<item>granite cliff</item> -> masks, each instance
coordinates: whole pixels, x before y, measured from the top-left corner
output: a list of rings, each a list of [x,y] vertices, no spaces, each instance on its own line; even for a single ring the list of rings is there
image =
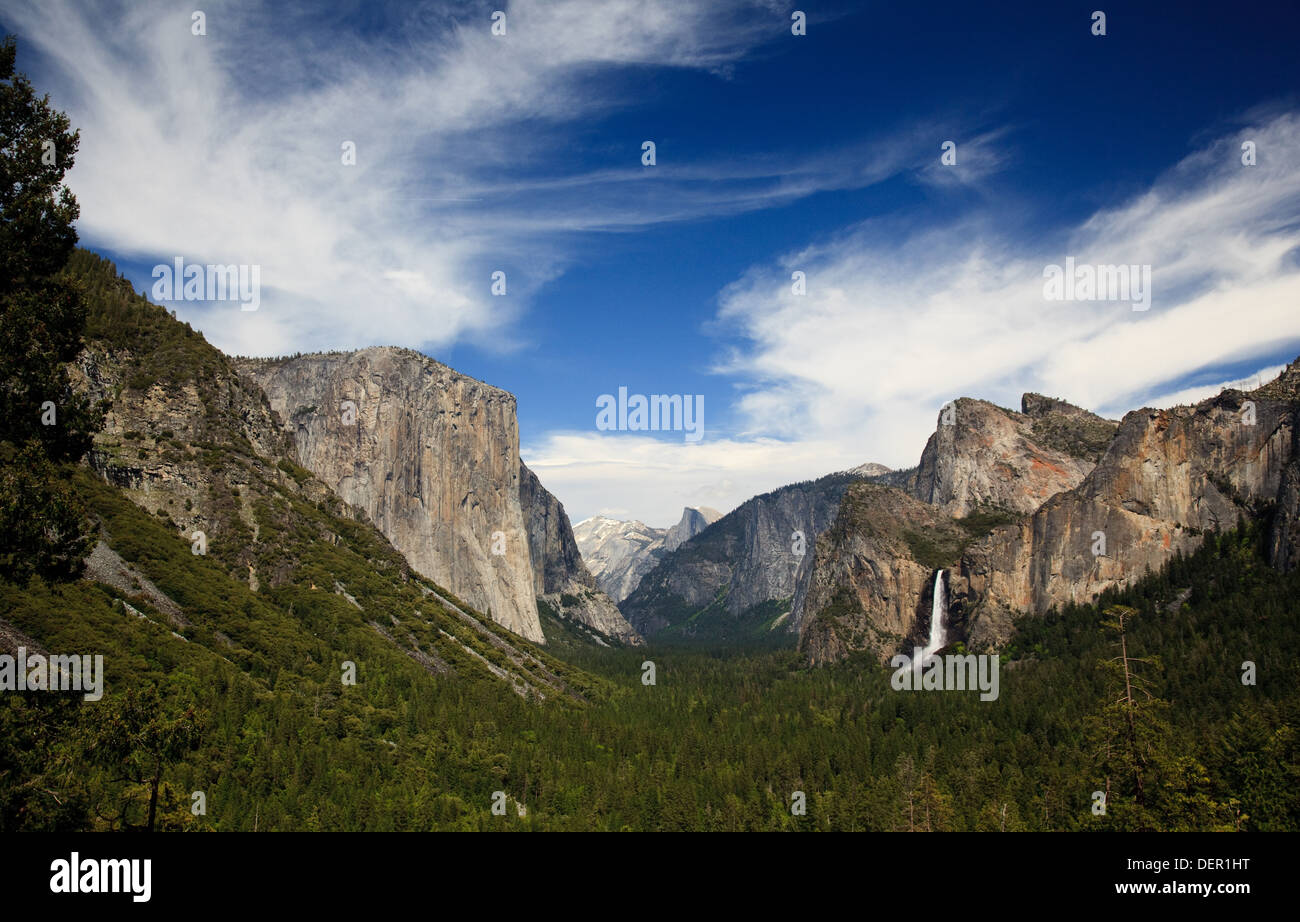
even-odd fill
[[[637,521],[624,521],[598,515],[579,523],[573,531],[583,557],[602,589],[618,603],[633,592],[644,575],[652,569],[665,554],[675,549],[721,517],[721,513],[707,507],[685,507],[678,523],[668,529],[654,528]]]
[[[1117,424],[1060,401],[1026,393],[1020,414],[981,400],[961,398],[941,411],[935,433],[929,439],[908,490],[917,499],[939,506],[957,518],[984,506],[1030,514],[1052,495],[1078,485],[1095,464]]]
[[[1132,411],[1118,425],[1058,400],[1027,393],[1020,414],[977,400],[957,400],[947,421],[943,414],[905,491],[932,511],[914,507],[884,486],[851,489],[840,505],[833,528],[818,542],[806,590],[796,595],[793,620],[806,656],[815,663],[838,659],[857,649],[870,649],[882,658],[918,639],[928,626],[930,576],[938,568],[949,569],[949,636],[977,649],[993,649],[1010,637],[1015,614],[1041,614],[1064,603],[1089,601],[1107,588],[1125,586],[1179,554],[1196,549],[1207,531],[1232,528],[1242,516],[1271,521],[1268,553],[1275,568],[1291,569],[1300,558],[1300,492],[1295,419],[1300,402],[1300,361],[1275,381],[1250,393],[1228,390],[1193,406]]]
[[[294,443],[262,390],[197,332],[133,291],[111,263],[83,250],[75,252],[67,272],[89,290],[86,345],[70,370],[74,388],[112,405],[74,482],[99,534],[83,572],[88,582],[111,588],[111,595],[90,591],[76,617],[108,625],[114,637],[133,637],[172,664],[174,656],[195,656],[234,667],[256,682],[284,676],[298,674],[292,684],[322,682],[315,704],[323,718],[337,699],[340,662],[352,661],[364,676],[429,690],[450,679],[501,685],[526,698],[582,697],[560,674],[566,668],[482,615],[441,585],[419,574],[365,514],[293,460]]]
[[[298,461],[332,488],[346,502],[360,508],[418,572],[446,587],[506,628],[532,641],[545,642],[538,616],[528,535],[520,502],[520,467],[515,397],[460,373],[419,353],[401,348],[378,347],[347,353],[314,354],[276,360],[238,360],[239,370],[259,385],[295,442]]]
[[[791,627],[799,633],[802,648],[813,664],[836,661],[857,650],[869,650],[885,661],[895,650],[923,642],[929,626],[931,591],[935,569],[954,562],[967,535],[960,525],[940,509],[916,499],[896,487],[858,482],[846,490],[832,526],[817,539],[811,571],[796,595]]]
[[[1149,569],[1156,570],[1175,553],[1186,553],[1198,547],[1205,531],[1231,529],[1241,517],[1271,517],[1270,556],[1275,567],[1288,570],[1296,565],[1295,525],[1297,518],[1296,419],[1300,366],[1292,364],[1279,379],[1251,393],[1228,390],[1195,405],[1127,413],[1097,467],[1077,487],[1052,497],[1024,521],[999,528],[966,550],[952,584],[953,601],[968,612],[971,642],[977,646],[993,646],[1007,637],[1014,612],[1040,613],[1057,604],[1088,601],[1106,588],[1129,584]]]

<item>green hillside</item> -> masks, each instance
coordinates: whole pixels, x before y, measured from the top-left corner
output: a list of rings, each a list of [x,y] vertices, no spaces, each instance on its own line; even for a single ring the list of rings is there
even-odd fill
[[[147,786],[111,782],[114,765],[85,769],[107,715],[127,711],[126,693],[156,688],[169,713],[182,714],[192,705],[205,725],[198,750],[184,754],[164,775],[172,793],[164,823],[229,828],[404,828],[475,823],[502,782],[490,780],[507,769],[496,739],[483,740],[482,713],[576,708],[603,691],[605,684],[524,642],[414,574],[387,540],[288,458],[262,454],[247,437],[248,396],[220,353],[187,327],[132,291],[108,262],[80,250],[68,268],[88,296],[88,354],[114,408],[91,453],[96,468],[63,468],[62,476],[85,505],[102,544],[87,574],[106,581],[0,583],[5,623],[50,653],[103,653],[108,693],[102,702],[46,704],[42,698],[5,696],[0,784],[14,794],[4,798],[4,828],[119,828],[143,822]],[[398,766],[418,754],[422,769],[442,779],[397,809],[398,791],[410,787]],[[194,483],[193,500],[180,501],[157,487],[144,497],[137,485],[162,469]],[[151,399],[165,408],[194,403],[187,429],[160,430],[146,411]],[[190,791],[204,791],[209,813],[197,819],[188,810]],[[190,518],[201,515],[207,553],[195,554]],[[356,685],[343,685],[343,663],[356,665]],[[159,506],[152,515],[127,497],[132,493]],[[22,739],[41,740],[38,752],[24,752]]]

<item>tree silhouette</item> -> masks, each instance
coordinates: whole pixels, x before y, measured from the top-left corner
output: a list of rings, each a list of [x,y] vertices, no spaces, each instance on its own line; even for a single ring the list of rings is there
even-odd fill
[[[38,98],[27,77],[15,71],[16,45],[10,36],[0,43],[0,406],[0,485],[7,499],[0,506],[0,572],[21,581],[36,572],[50,579],[75,575],[89,545],[82,511],[69,489],[60,482],[53,465],[82,457],[102,419],[102,407],[91,407],[86,397],[72,392],[67,366],[81,351],[86,315],[80,291],[72,281],[57,275],[67,262],[78,238],[72,225],[80,213],[74,196],[62,182],[75,157],[80,135],[70,131],[67,116],[51,107],[47,96]]]

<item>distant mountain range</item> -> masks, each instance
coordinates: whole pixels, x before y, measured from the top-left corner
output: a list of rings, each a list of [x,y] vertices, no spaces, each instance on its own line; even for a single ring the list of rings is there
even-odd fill
[[[686,507],[679,522],[667,529],[654,528],[637,521],[624,521],[602,516],[592,517],[574,526],[573,533],[583,558],[601,589],[618,603],[626,598],[665,553],[670,552],[720,518],[722,513],[707,507]]]
[[[1180,553],[1194,551],[1207,531],[1231,528],[1242,517],[1268,525],[1270,558],[1278,569],[1292,569],[1300,556],[1300,473],[1295,442],[1300,367],[1293,362],[1278,379],[1252,392],[1228,390],[1191,407],[1133,410],[1120,421],[1108,420],[1057,398],[1027,393],[1018,411],[963,397],[945,407],[915,469],[895,472],[872,463],[752,498],[672,551],[663,553],[619,605],[632,627],[648,638],[706,642],[765,640],[798,644],[811,663],[829,662],[863,649],[885,658],[925,638],[929,630],[935,571],[948,569],[949,639],[977,649],[994,649],[1009,637],[1016,613],[1041,613],[1064,602],[1089,602],[1105,589],[1126,587]]]
[[[665,634],[679,638],[705,640],[762,636],[786,619],[800,579],[805,577],[815,538],[832,523],[841,497],[848,485],[865,479],[856,473],[842,473],[803,483],[795,484],[752,498],[670,552],[665,553],[619,606],[625,617],[645,637]]]

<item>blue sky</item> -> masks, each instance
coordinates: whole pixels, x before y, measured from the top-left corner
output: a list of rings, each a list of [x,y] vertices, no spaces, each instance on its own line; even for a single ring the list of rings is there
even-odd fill
[[[1300,106],[1294,48],[1300,12],[1275,3],[1106,5],[1106,36],[1091,35],[1093,4],[829,4],[608,2],[338,4],[204,3],[206,36],[192,35],[191,4],[0,3],[0,25],[20,38],[20,64],[82,130],[81,154],[69,181],[82,205],[82,242],[112,258],[143,289],[155,264],[174,260],[261,265],[263,293],[257,313],[224,302],[170,304],[225,351],[262,355],[393,343],[415,348],[518,396],[522,454],[577,520],[598,512],[668,525],[686,504],[731,508],[756,492],[868,461],[912,465],[945,400],[967,394],[1014,406],[1023,390],[1046,391],[1108,414],[1197,398],[1225,383],[1271,372],[1300,353]],[[1148,312],[1111,302],[1044,302],[1040,270],[1069,256],[1083,262],[1152,265],[1154,296]],[[704,394],[706,438],[595,430],[595,399],[623,385],[636,394]],[[791,35],[791,9],[807,12],[807,36]],[[508,295],[492,297],[489,275],[506,271]],[[790,294],[791,271],[807,272],[807,295]],[[340,164],[341,141],[356,141],[357,165]],[[1258,164],[1240,163],[1242,140],[1256,141]],[[506,36],[490,35],[494,9],[506,11]],[[656,142],[657,165],[641,165],[642,141]],[[940,164],[941,143],[957,143],[957,164]]]

